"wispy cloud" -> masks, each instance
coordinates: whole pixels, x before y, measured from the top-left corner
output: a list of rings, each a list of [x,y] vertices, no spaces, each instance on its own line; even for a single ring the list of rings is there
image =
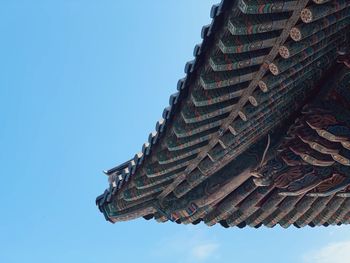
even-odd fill
[[[306,255],[305,254],[304,261],[306,263],[342,263],[347,262],[350,258],[350,241],[344,241],[340,242],[337,242],[331,243],[324,247],[318,250],[316,250]]]
[[[192,247],[191,253],[191,257],[197,261],[204,261],[208,259],[214,255],[217,251],[219,247],[219,244],[215,243],[205,243],[203,244],[199,244]]]
[[[219,259],[220,245],[215,239],[204,234],[204,232],[199,228],[188,228],[181,231],[176,235],[171,237],[167,237],[162,240],[158,245],[156,250],[150,251],[154,257],[161,258],[169,262],[186,263],[195,263],[214,262]]]

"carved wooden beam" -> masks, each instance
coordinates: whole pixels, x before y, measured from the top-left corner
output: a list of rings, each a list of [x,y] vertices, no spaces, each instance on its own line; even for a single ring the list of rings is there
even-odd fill
[[[269,64],[275,59],[279,52],[279,48],[287,39],[292,28],[297,22],[300,17],[300,13],[308,4],[309,0],[299,0],[298,5],[285,25],[280,36],[276,40],[274,46],[266,57],[264,62],[254,76],[248,87],[245,90],[237,104],[232,110],[230,114],[221,125],[217,136],[213,136],[210,140],[208,146],[204,147],[201,153],[191,163],[182,174],[175,179],[173,183],[168,186],[158,197],[159,201],[163,199],[167,196],[186,179],[186,178],[199,164],[207,156],[209,151],[216,145],[219,143],[220,138],[225,132],[230,129],[232,122],[239,116],[239,112],[248,101],[250,96],[257,87],[259,82],[269,69]],[[239,154],[227,154],[220,160],[216,161],[212,167],[206,171],[206,176],[210,176],[234,159]]]

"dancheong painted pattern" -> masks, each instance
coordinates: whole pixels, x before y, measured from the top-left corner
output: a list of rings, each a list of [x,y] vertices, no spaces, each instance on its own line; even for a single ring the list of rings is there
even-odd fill
[[[106,172],[109,179],[109,187],[95,202],[108,221],[115,222],[143,217],[148,220],[153,218],[160,222],[171,221],[184,224],[196,224],[202,222],[210,226],[219,223],[224,227],[265,226],[272,227],[278,224],[285,228],[292,225],[297,227],[346,224],[350,223],[350,41],[350,0],[225,0],[211,9],[212,23],[202,29],[203,42],[194,49],[194,60],[187,63],[185,67],[186,77],[178,82],[176,93],[170,96],[169,106],[163,111],[163,115],[140,152],[127,162]]]

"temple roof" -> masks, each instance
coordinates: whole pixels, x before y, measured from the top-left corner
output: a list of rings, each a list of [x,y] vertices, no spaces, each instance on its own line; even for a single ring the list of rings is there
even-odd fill
[[[350,170],[350,140],[349,125],[348,101],[338,97],[344,96],[350,98],[347,88],[349,84],[350,74],[347,68],[337,63],[337,51],[341,52],[338,62],[349,63],[348,55],[350,20],[350,2],[346,0],[303,0],[295,1],[223,0],[220,4],[214,5],[210,13],[213,19],[210,25],[203,27],[202,32],[203,43],[194,48],[194,60],[187,63],[185,67],[186,78],[179,80],[176,93],[170,96],[169,104],[141,151],[128,161],[119,166],[105,172],[109,179],[109,188],[95,201],[108,221],[115,222],[133,219],[138,217],[153,218],[161,222],[170,220],[179,223],[198,223],[202,221],[209,225],[220,223],[224,226],[273,226],[278,223],[283,226],[323,225],[349,223],[350,201]]]

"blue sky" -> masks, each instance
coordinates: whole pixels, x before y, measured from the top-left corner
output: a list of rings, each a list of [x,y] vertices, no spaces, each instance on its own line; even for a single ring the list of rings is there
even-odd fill
[[[101,172],[127,160],[140,150],[168,102],[169,95],[176,91],[176,81],[184,75],[183,70],[186,61],[191,60],[194,45],[200,42],[200,28],[209,22],[210,7],[216,1],[202,0],[182,0],[172,1],[156,0],[122,1],[62,0],[58,1],[36,0],[28,1],[12,0],[2,1],[0,11],[0,122],[1,203],[0,236],[0,262],[8,263],[29,262],[75,263],[112,262],[167,262],[171,263],[202,262],[278,262],[323,263],[339,263],[350,257],[350,232],[348,227],[305,229],[224,229],[218,226],[211,228],[204,226],[180,226],[172,223],[160,224],[151,221],[139,220],[113,225],[105,221],[95,206],[94,200],[107,186],[107,178]]]

